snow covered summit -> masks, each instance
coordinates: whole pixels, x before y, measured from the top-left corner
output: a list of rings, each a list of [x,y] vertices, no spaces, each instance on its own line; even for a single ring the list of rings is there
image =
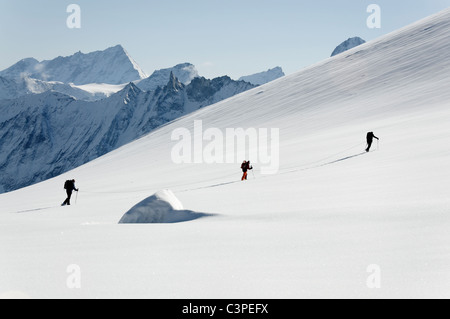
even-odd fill
[[[332,57],[339,54],[349,50],[362,44],[366,43],[366,41],[359,37],[354,37],[348,39],[335,48],[331,56]]]
[[[252,84],[257,85],[262,85],[268,83],[277,79],[281,77],[286,76],[285,75],[281,67],[276,67],[263,72],[262,72],[251,75],[241,77],[238,81],[245,81]]]
[[[190,84],[193,79],[199,77],[198,71],[193,64],[187,63],[182,63],[170,68],[163,69],[154,71],[151,76],[145,79],[136,82],[137,86],[143,90],[146,91],[156,90],[159,87],[164,87],[170,79],[171,72],[182,84],[186,85]]]
[[[98,51],[86,54],[79,52],[67,57],[58,57],[52,60],[48,60],[40,62],[34,59],[24,59],[4,71],[0,72],[0,76],[13,79],[19,79],[25,76],[36,79],[46,81],[56,81],[66,83],[72,83],[76,85],[81,85],[93,83],[120,84],[146,78],[146,73],[142,70],[121,45],[118,45],[102,51]]]

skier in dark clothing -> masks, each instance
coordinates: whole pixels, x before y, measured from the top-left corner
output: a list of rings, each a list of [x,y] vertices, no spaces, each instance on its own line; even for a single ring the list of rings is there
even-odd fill
[[[74,190],[78,192],[80,190],[75,187],[75,180],[67,180],[64,185],[64,189],[65,189],[67,194],[67,198],[63,203],[61,206],[71,205],[70,202],[71,197]]]
[[[250,166],[250,161],[244,161],[241,166],[241,168],[243,172],[242,181],[247,180],[248,170],[252,170],[254,168]]]
[[[368,134],[367,132],[367,142],[368,146],[366,150],[366,152],[369,152],[372,145],[373,141],[374,138],[378,140],[379,140],[379,138],[375,136],[373,132],[369,132]]]

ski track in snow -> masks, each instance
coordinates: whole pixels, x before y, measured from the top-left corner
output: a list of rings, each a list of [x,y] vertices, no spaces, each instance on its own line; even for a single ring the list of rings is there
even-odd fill
[[[316,166],[306,165],[300,165],[297,169],[293,169],[293,167],[282,169],[280,171],[277,175],[287,174],[297,172],[308,170],[316,169],[321,167],[330,165],[334,164],[359,157],[369,153],[363,152],[358,154],[348,156],[335,160],[322,164],[317,164]],[[236,180],[214,184],[211,184],[206,186],[196,187],[178,190],[177,192],[180,193],[205,189],[218,188],[235,184],[240,183],[245,183],[249,181],[241,181],[240,179],[236,179]],[[120,190],[104,192],[84,191],[82,192],[89,194],[126,194],[147,193],[151,190],[147,189],[141,189],[137,190]],[[18,214],[39,212],[52,209],[58,208],[60,206],[52,206],[48,207],[31,209],[14,212]],[[268,178],[275,177],[272,175],[258,175],[257,179],[254,175],[249,175],[249,180]],[[229,175],[230,177],[232,176],[239,177],[239,173],[234,173]],[[179,187],[175,186],[173,187],[168,187],[171,189],[176,189]],[[315,163],[323,162],[323,160],[320,160]],[[200,182],[196,182],[195,184],[202,183]],[[72,206],[77,205],[73,204]],[[326,158],[329,159],[330,157]]]
[[[35,212],[43,211],[56,208],[59,206],[53,206],[51,207],[39,208],[26,210],[14,212],[14,213],[19,214]]]

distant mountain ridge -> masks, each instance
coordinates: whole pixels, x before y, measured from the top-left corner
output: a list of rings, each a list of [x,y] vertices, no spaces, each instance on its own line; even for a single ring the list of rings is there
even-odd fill
[[[20,61],[9,68],[0,72],[0,76],[12,79],[19,79],[24,77],[28,77],[44,81],[56,81],[64,83],[72,83],[76,85],[82,85],[92,83],[121,84],[145,78],[148,77],[120,44],[102,51],[98,51],[85,54],[78,52],[73,55],[66,57],[58,57],[52,60],[48,60],[40,62],[32,58],[25,59]]]
[[[276,67],[263,72],[262,72],[251,75],[241,77],[239,80],[241,81],[245,81],[255,85],[262,85],[268,83],[284,76],[285,76],[285,74],[282,69],[281,67]]]
[[[354,38],[350,38],[338,45],[332,53],[331,57],[335,56],[349,50],[362,44],[366,43],[366,41],[359,37],[352,37]]]
[[[177,64],[173,67],[156,70],[148,77],[144,72],[120,44],[105,50],[92,52],[86,54],[78,52],[70,56],[57,58],[40,62],[33,58],[23,59],[6,69],[0,72],[0,99],[14,99],[31,94],[39,94],[49,91],[66,94],[78,100],[95,101],[107,98],[121,89],[128,83],[132,82],[143,91],[152,91],[167,84],[171,73],[185,85],[190,84],[192,80],[200,76],[195,66],[190,63]],[[244,81],[256,85],[261,85],[272,81],[285,75],[281,67],[277,67],[252,75],[242,77],[237,81]]]
[[[77,85],[70,83],[66,83],[54,81],[45,81],[33,78],[28,75],[24,74],[19,77],[4,77],[0,76],[0,99],[15,99],[25,95],[34,94],[40,94],[48,91],[52,91],[66,94],[78,100],[95,101],[109,97],[111,94],[116,93],[128,83],[116,85],[102,83],[102,84],[91,83],[83,85]],[[164,87],[167,83],[172,72],[185,85],[189,84],[193,79],[199,76],[195,66],[189,63],[183,63],[170,68],[154,71],[150,77],[140,80],[130,81],[137,85],[141,90],[146,91],[156,90],[159,87]]]
[[[185,85],[188,85],[194,78],[199,77],[198,71],[196,70],[195,66],[189,63],[182,63],[184,64],[179,64],[173,67],[154,71],[152,75],[147,78],[134,82],[141,90],[148,91],[155,90],[159,87],[166,85],[170,78],[171,72],[179,81]]]

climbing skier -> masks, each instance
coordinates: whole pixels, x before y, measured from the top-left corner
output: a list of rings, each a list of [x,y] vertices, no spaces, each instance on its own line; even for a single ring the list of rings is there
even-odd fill
[[[243,172],[242,181],[247,180],[247,175],[248,175],[247,171],[250,170],[254,169],[252,168],[254,167],[250,166],[250,161],[247,161],[245,159],[241,166],[241,168]]]
[[[64,185],[64,189],[65,189],[67,194],[67,198],[63,203],[61,206],[71,205],[70,202],[71,197],[74,190],[78,192],[80,190],[75,187],[75,181],[74,179],[72,180],[67,180]]]
[[[373,132],[369,132],[368,134],[367,132],[367,142],[368,146],[366,150],[366,152],[369,152],[372,145],[373,141],[374,138],[378,140],[379,140],[379,138],[375,136]]]

